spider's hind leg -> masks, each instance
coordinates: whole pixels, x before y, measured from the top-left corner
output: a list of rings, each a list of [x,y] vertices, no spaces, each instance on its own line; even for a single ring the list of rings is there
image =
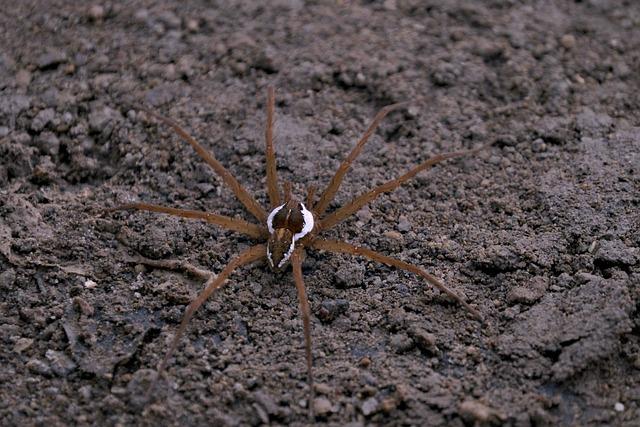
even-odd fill
[[[315,239],[311,245],[314,249],[324,250],[335,253],[343,253],[362,256],[381,263],[413,273],[423,278],[432,285],[453,299],[461,305],[478,320],[483,322],[483,317],[476,309],[472,307],[460,296],[446,286],[435,277],[422,269],[412,264],[390,257],[381,254],[375,251],[369,249],[339,241],[320,239]]]
[[[266,245],[260,244],[249,248],[231,260],[224,268],[221,272],[216,275],[212,272],[197,267],[185,261],[171,260],[152,260],[142,257],[132,258],[130,261],[156,268],[183,271],[205,280],[204,290],[200,292],[196,298],[190,302],[185,311],[179,327],[174,336],[170,346],[159,366],[157,371],[157,375],[154,380],[148,391],[148,397],[150,397],[156,383],[166,368],[169,361],[176,349],[187,327],[190,320],[198,309],[211,295],[215,291],[221,287],[229,276],[232,273],[238,268],[258,260],[266,256]]]

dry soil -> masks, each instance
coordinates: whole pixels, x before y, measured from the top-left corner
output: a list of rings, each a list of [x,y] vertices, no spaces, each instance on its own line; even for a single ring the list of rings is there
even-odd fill
[[[264,263],[241,271],[198,312],[150,402],[143,396],[189,302],[203,285],[196,278],[130,263],[131,256],[186,260],[216,272],[252,240],[209,224],[148,213],[123,212],[104,214],[99,210],[133,200],[251,218],[211,169],[175,134],[140,111],[143,105],[178,121],[214,154],[265,205],[264,136],[266,87],[276,85],[278,173],[302,196],[310,183],[322,188],[374,115],[385,104],[414,101],[386,119],[352,167],[331,210],[436,153],[494,143],[478,156],[442,163],[391,194],[383,196],[327,234],[421,266],[462,294],[487,319],[484,325],[415,276],[359,258],[310,251],[303,267],[312,310],[317,422],[333,425],[635,425],[640,417],[640,178],[640,1],[301,1],[148,1],[29,1],[3,5],[0,19],[0,425],[212,425],[307,424],[306,368],[296,292],[290,273],[275,276]]]

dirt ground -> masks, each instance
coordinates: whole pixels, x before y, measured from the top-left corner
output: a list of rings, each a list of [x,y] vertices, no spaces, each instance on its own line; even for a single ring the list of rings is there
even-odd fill
[[[332,425],[581,425],[636,425],[640,416],[640,63],[640,2],[630,1],[326,1],[278,0],[267,6],[251,1],[114,1],[91,4],[67,0],[14,2],[0,12],[0,425],[212,425],[307,424],[307,395],[302,328],[292,274],[274,275],[264,263],[242,270],[198,312],[150,403],[143,398],[187,305],[203,284],[192,277],[129,263],[131,256],[186,260],[216,272],[252,240],[205,223],[149,213],[121,212],[102,215],[100,209],[135,200],[253,219],[207,165],[171,131],[138,110],[143,105],[183,123],[266,206],[263,139],[266,87],[276,86],[278,174],[302,197],[309,183],[323,188],[378,109],[392,102],[414,101],[386,119],[353,166],[330,210],[438,152],[495,143],[478,156],[442,163],[391,194],[381,197],[326,235],[366,246],[425,268],[460,293],[487,319],[484,326],[416,276],[355,257],[310,251],[303,267],[312,311],[316,422]]]

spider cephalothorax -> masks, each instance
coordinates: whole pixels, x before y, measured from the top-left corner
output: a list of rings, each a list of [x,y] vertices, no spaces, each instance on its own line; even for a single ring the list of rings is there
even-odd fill
[[[394,190],[420,172],[444,160],[473,154],[486,147],[445,153],[429,158],[400,176],[356,197],[344,206],[326,215],[326,209],[334,198],[348,169],[385,116],[406,104],[396,104],[383,108],[376,116],[362,137],[342,163],[316,203],[314,188],[310,186],[305,205],[291,197],[290,185],[285,185],[284,203],[282,203],[276,168],[273,134],[275,95],[273,88],[269,88],[267,104],[266,147],[266,165],[267,191],[271,207],[269,214],[245,189],[223,165],[174,121],[149,111],[144,111],[173,128],[180,137],[192,146],[204,161],[208,163],[244,206],[258,220],[257,224],[240,219],[206,212],[172,208],[145,203],[132,203],[115,208],[108,211],[128,209],[152,211],[188,218],[201,219],[224,228],[241,233],[262,242],[251,247],[234,258],[216,275],[185,262],[168,260],[158,261],[138,258],[138,262],[154,267],[172,269],[183,269],[206,280],[204,290],[187,306],[184,316],[168,350],[158,368],[158,378],[165,369],[181,338],[192,316],[214,291],[221,287],[227,279],[236,269],[265,258],[273,271],[280,272],[291,262],[303,322],[310,397],[313,393],[312,360],[310,324],[311,313],[304,284],[301,265],[306,248],[362,256],[378,262],[414,273],[458,302],[477,318],[481,320],[481,315],[462,298],[420,267],[381,254],[375,251],[341,241],[322,239],[319,234],[334,227],[380,195]]]

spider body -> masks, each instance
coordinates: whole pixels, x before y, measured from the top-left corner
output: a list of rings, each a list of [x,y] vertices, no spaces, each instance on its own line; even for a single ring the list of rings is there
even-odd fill
[[[292,197],[288,202],[273,209],[267,218],[267,228],[269,232],[269,238],[267,242],[267,259],[270,266],[274,271],[279,272],[283,271],[290,259],[296,244],[299,240],[308,235],[314,230],[315,222],[313,213],[307,209],[305,205]]]
[[[404,174],[356,197],[344,206],[325,215],[326,209],[334,198],[346,173],[384,117],[406,104],[394,104],[380,110],[364,134],[340,166],[327,187],[316,202],[314,188],[310,187],[305,204],[291,196],[291,186],[285,182],[283,201],[277,178],[273,134],[275,92],[273,88],[269,88],[267,100],[267,122],[265,131],[267,191],[271,207],[268,213],[245,189],[222,164],[174,121],[147,110],[143,110],[175,130],[222,179],[248,211],[258,220],[258,224],[243,220],[207,212],[179,209],[144,203],[131,203],[114,208],[107,211],[130,209],[164,213],[185,218],[198,219],[241,233],[262,242],[251,247],[235,257],[217,274],[204,270],[182,261],[139,259],[135,261],[153,267],[169,269],[180,269],[202,278],[205,282],[203,290],[186,308],[182,321],[174,336],[170,346],[158,368],[157,380],[165,369],[192,317],[198,309],[226,280],[237,269],[265,258],[273,272],[282,272],[291,263],[303,324],[310,399],[309,409],[312,410],[313,389],[310,308],[307,297],[301,267],[306,249],[312,249],[359,256],[416,274],[460,304],[475,317],[481,320],[480,314],[461,297],[420,267],[382,254],[363,247],[336,240],[327,240],[318,236],[323,232],[330,229],[382,194],[392,191],[421,172],[444,160],[471,155],[487,147],[443,153],[427,159]]]

